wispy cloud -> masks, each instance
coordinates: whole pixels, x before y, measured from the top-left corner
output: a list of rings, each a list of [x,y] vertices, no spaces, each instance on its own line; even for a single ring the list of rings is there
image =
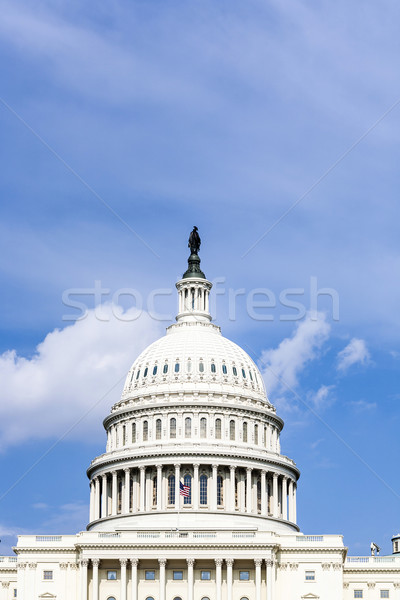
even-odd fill
[[[340,372],[345,372],[352,366],[357,364],[364,365],[368,364],[370,361],[370,354],[364,339],[353,338],[345,348],[339,352],[337,358],[338,358],[337,367]]]

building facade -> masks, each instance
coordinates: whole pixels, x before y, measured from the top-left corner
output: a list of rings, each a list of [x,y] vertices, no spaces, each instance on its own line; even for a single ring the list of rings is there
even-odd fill
[[[348,557],[341,535],[303,535],[297,526],[296,493],[300,473],[293,460],[280,453],[280,436],[284,424],[268,398],[259,369],[244,350],[221,335],[220,328],[211,322],[209,299],[211,285],[202,272],[196,250],[190,256],[187,270],[177,285],[179,308],[176,323],[167,328],[166,335],[144,350],[129,370],[122,396],[104,421],[107,437],[106,452],[93,460],[87,471],[90,483],[90,514],[87,530],[74,535],[19,535],[14,557],[0,557],[0,600],[56,599],[61,600],[293,600],[308,599],[337,600],[390,598],[400,600],[400,536],[394,536],[392,556]]]

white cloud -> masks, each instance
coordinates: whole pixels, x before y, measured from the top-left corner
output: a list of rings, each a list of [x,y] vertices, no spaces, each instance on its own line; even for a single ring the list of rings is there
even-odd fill
[[[93,407],[90,417],[83,420],[69,435],[86,440],[90,434],[101,435],[101,422],[110,407],[120,396],[124,381],[124,377],[139,352],[160,335],[160,324],[152,319],[144,312],[135,320],[135,308],[123,313],[124,321],[113,316],[122,312],[111,304],[104,304],[102,310],[102,320],[96,319],[96,310],[89,310],[85,319],[78,321],[62,330],[55,329],[37,346],[35,354],[29,359],[17,355],[14,350],[3,353],[0,357],[0,449],[24,440],[39,438],[57,438],[76,423],[86,412]]]
[[[338,365],[337,367],[339,371],[344,372],[351,366],[355,364],[367,364],[370,359],[370,354],[367,348],[366,342],[363,339],[353,338],[349,343],[343,350],[338,353]]]
[[[319,350],[328,338],[330,330],[330,325],[326,322],[326,318],[324,314],[318,313],[316,320],[309,313],[306,319],[299,324],[292,336],[284,339],[276,349],[271,349],[263,351],[261,358],[261,369],[265,382],[268,395],[275,391],[282,391],[287,392],[287,386],[292,387],[296,387],[298,383],[298,377],[308,363],[316,358]]]
[[[361,399],[360,400],[354,401],[350,403],[353,408],[358,412],[367,412],[375,410],[377,408],[377,404],[374,402],[369,402],[365,400]]]
[[[325,408],[333,403],[334,399],[332,395],[332,391],[334,388],[333,384],[329,386],[325,385],[321,385],[317,392],[309,394],[308,399],[312,404],[315,409],[320,410]]]

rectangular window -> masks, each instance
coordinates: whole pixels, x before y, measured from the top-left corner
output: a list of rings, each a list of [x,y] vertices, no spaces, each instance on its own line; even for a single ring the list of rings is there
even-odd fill
[[[13,597],[16,598],[17,598],[17,589],[14,589],[13,592]]]
[[[363,598],[363,590],[354,590],[354,598]]]
[[[173,579],[176,580],[183,580],[183,571],[173,571]]]
[[[202,570],[201,573],[201,580],[211,580],[211,571],[207,570]]]
[[[46,571],[43,571],[43,579],[46,580],[53,580],[53,571],[48,570],[44,570]]]
[[[249,581],[250,577],[250,572],[248,571],[239,571],[239,580],[242,581]]]
[[[389,598],[389,590],[380,590],[380,598]]]
[[[115,570],[108,570],[107,573],[107,580],[116,580],[117,578],[117,571]]]
[[[153,570],[146,570],[145,573],[145,579],[148,580],[155,580],[155,571]]]
[[[308,581],[315,581],[315,571],[305,571],[305,580]]]

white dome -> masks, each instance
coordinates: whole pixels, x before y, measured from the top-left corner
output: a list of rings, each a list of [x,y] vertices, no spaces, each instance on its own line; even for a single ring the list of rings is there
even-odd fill
[[[259,370],[254,362],[245,351],[236,344],[221,335],[220,328],[209,323],[197,322],[181,322],[169,327],[166,335],[146,348],[134,362],[128,374],[122,396],[122,401],[149,394],[154,394],[163,391],[178,391],[184,386],[186,391],[210,391],[251,397],[255,400],[265,402],[271,408],[266,396],[263,380]]]

